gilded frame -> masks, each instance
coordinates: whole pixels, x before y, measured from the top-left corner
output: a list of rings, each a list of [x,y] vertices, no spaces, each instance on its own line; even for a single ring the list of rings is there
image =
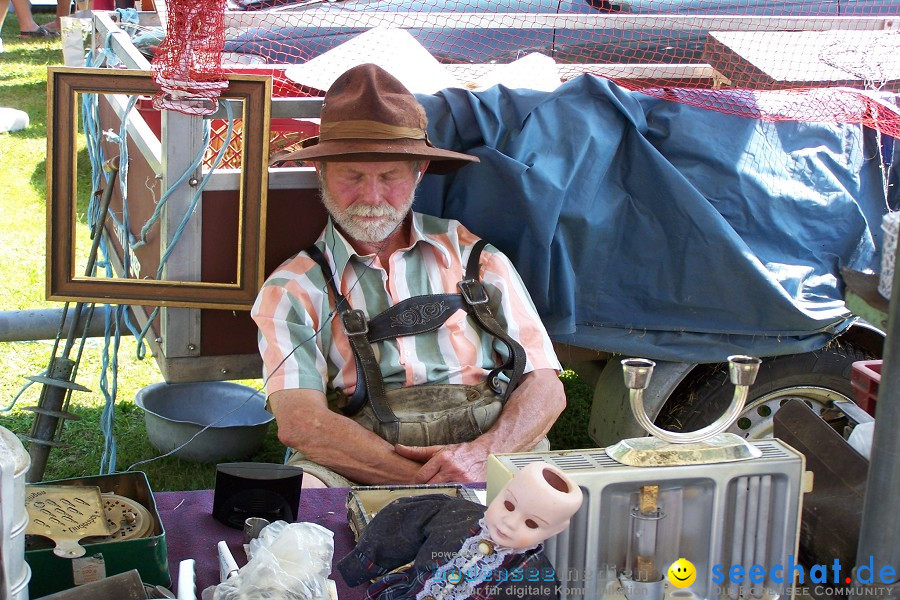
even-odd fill
[[[264,279],[267,166],[270,115],[271,77],[256,75],[227,75],[228,86],[220,95],[221,100],[241,100],[242,111],[234,116],[242,122],[242,167],[240,176],[236,281],[232,283],[126,278],[87,277],[75,273],[76,211],[76,146],[78,139],[77,94],[113,94],[154,96],[159,90],[151,72],[108,69],[49,67],[48,72],[48,124],[46,296],[50,300],[175,307],[246,310],[251,307]]]

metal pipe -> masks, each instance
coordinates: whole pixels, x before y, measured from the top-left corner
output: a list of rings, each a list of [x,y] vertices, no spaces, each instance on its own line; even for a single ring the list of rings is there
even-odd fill
[[[25,310],[0,311],[0,342],[50,340],[57,337],[64,309],[33,309]],[[105,305],[96,307],[94,316],[88,329],[88,337],[102,337],[104,333],[104,327],[107,314],[111,312],[109,307]],[[73,318],[70,313],[66,319],[64,327],[68,329],[73,329]],[[76,326],[81,329],[85,318]]]
[[[767,555],[770,512],[772,501],[772,475],[764,475],[760,477],[759,508],[759,512],[758,521],[761,525],[755,534],[755,554],[753,564],[764,565]],[[751,592],[754,598],[761,598],[765,589],[765,582],[761,583],[754,583],[751,587]]]
[[[873,567],[869,575],[879,584],[878,577],[883,567],[900,565],[900,521],[897,517],[897,504],[900,497],[900,436],[897,432],[900,428],[900,372],[900,294],[900,268],[895,268],[893,275],[893,291],[889,304],[888,322],[884,349],[881,381],[879,385],[872,445],[856,560],[857,569],[864,565],[869,568],[871,559]],[[900,246],[897,252],[900,257]]]
[[[748,484],[746,520],[742,554],[742,564],[746,573],[750,573],[753,566],[756,553],[755,542],[760,526],[759,519],[759,507],[760,477],[756,475],[748,477]],[[753,588],[747,584],[752,582],[749,578],[744,580],[745,586],[740,595],[747,598],[748,594]]]
[[[77,360],[72,360],[69,356],[78,336],[77,325],[81,323],[81,315],[85,312],[84,326],[90,325],[94,310],[93,303],[78,302],[73,313],[73,325],[66,334],[65,344],[61,356],[56,355],[59,342],[64,331],[64,322],[68,315],[68,304],[61,316],[61,321],[51,357],[38,406],[33,409],[35,414],[30,437],[29,452],[32,463],[26,477],[26,482],[33,483],[42,481],[44,472],[51,447],[60,445],[56,438],[61,429],[60,420],[72,418],[65,410],[72,389],[86,389],[70,380],[77,367]],[[118,173],[119,159],[115,157],[105,162],[103,169],[112,175],[103,191],[99,205],[98,217],[91,232],[92,242],[89,261],[85,268],[85,276],[91,275],[95,267],[96,255]],[[80,359],[84,336],[78,354]]]
[[[63,414],[62,410],[65,399],[68,393],[68,388],[52,385],[44,385],[38,405],[35,409],[34,419],[30,435],[26,438],[29,442],[29,454],[32,462],[26,477],[26,483],[36,483],[42,480],[51,447],[60,445],[55,439],[60,417],[55,415]],[[48,379],[69,382],[76,363],[65,357],[54,357],[48,369]]]

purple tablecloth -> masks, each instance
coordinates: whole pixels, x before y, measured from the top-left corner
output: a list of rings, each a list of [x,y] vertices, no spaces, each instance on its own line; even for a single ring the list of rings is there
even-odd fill
[[[239,567],[247,563],[242,544],[242,532],[225,526],[212,517],[213,490],[181,492],[161,492],[155,494],[157,508],[165,528],[169,567],[173,582],[173,589],[177,589],[178,568],[181,560],[191,558],[195,560],[196,585],[198,599],[203,589],[219,582],[217,543],[221,540],[226,541]],[[301,495],[298,520],[316,523],[334,532],[334,563],[349,552],[354,546],[353,534],[348,525],[345,504],[349,489],[345,488],[329,489],[304,489]],[[331,578],[335,580],[340,600],[356,600],[363,597],[365,587],[349,588],[345,585],[341,576],[333,569]]]

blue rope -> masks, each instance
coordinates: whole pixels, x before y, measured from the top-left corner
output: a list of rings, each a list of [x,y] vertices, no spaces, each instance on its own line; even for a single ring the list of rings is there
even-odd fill
[[[104,345],[101,368],[100,387],[105,399],[105,403],[100,422],[102,431],[104,435],[104,449],[101,457],[100,474],[108,474],[116,472],[117,446],[114,430],[115,416],[115,401],[117,397],[118,353],[121,340],[121,316],[126,307],[119,304],[114,311],[107,311],[104,332]],[[110,349],[111,328],[113,330],[112,337],[112,353]],[[111,379],[107,377],[111,373]]]
[[[24,384],[12,399],[9,405],[5,407],[0,408],[0,412],[8,412],[12,410],[15,406],[21,396],[34,382],[29,379],[28,383]],[[48,372],[46,369],[40,373],[39,372],[39,376],[46,376]]]
[[[137,10],[133,8],[116,8],[115,11],[118,14],[120,23],[126,23],[135,25],[139,24],[139,16]]]
[[[162,196],[150,218],[142,227],[139,241],[131,234],[130,215],[128,204],[128,166],[127,125],[128,115],[137,102],[137,96],[131,96],[124,113],[118,135],[106,131],[106,138],[116,143],[119,149],[119,183],[122,200],[121,220],[111,211],[106,215],[99,215],[99,200],[102,178],[109,184],[110,176],[103,172],[104,157],[100,141],[101,135],[99,124],[96,94],[85,94],[83,98],[83,127],[88,144],[88,152],[92,169],[92,196],[89,206],[89,223],[93,226],[98,220],[109,216],[121,234],[123,249],[123,267],[126,274],[130,272],[131,251],[146,244],[148,231],[160,217],[162,208],[174,190],[184,183],[201,164],[211,138],[209,124],[205,121],[202,148],[190,166]],[[100,386],[105,402],[100,424],[104,437],[104,448],[101,459],[100,474],[116,473],[117,447],[114,429],[118,379],[118,360],[123,324],[130,330],[137,343],[136,354],[139,361],[146,357],[145,337],[159,310],[155,308],[149,317],[146,326],[140,331],[131,320],[125,306],[118,305],[106,311],[100,380]],[[193,214],[212,173],[220,164],[233,136],[233,109],[226,103],[228,126],[225,142],[217,154],[213,164],[196,189],[190,204],[169,245],[161,257],[156,278],[161,278],[166,262]],[[99,254],[103,258],[96,261],[95,268],[103,268],[108,279],[115,276],[106,239],[102,237],[99,243]],[[104,60],[105,51],[88,62]]]
[[[204,121],[204,134],[202,146],[205,149],[199,153],[191,164],[179,178],[161,197],[153,212],[141,229],[140,236],[140,240],[132,244],[132,248],[136,249],[147,243],[147,235],[154,224],[159,220],[163,207],[167,202],[171,194],[187,180],[191,173],[200,167],[206,149],[210,142],[210,133],[209,126]],[[192,213],[195,206],[197,195],[187,213],[187,217]],[[173,237],[173,245],[183,229],[182,227]],[[229,129],[232,125],[230,110],[230,105],[226,104],[229,110]],[[214,170],[218,163],[213,166]]]
[[[164,268],[171,253],[193,214],[211,175],[221,162],[233,136],[233,109],[229,103],[224,103],[227,115],[228,126],[225,139],[215,158],[211,167],[198,185],[182,220],[172,237],[172,241],[161,257],[159,266],[157,270],[157,279],[161,279]],[[160,308],[156,307],[151,313],[144,328],[139,335],[142,341],[158,313]],[[210,133],[208,123],[204,122],[204,148],[209,142]]]
[[[230,144],[233,134],[233,110],[230,104],[226,102],[224,105],[226,109],[228,126],[225,139],[215,158],[211,167],[198,185],[193,197],[190,205],[173,236],[172,243],[169,245],[161,258],[157,274],[158,279],[162,277],[163,268],[181,235],[186,227],[202,195],[202,191],[206,186],[213,172],[220,164]],[[204,122],[205,128],[205,136],[206,144],[209,143],[210,134],[208,122]]]

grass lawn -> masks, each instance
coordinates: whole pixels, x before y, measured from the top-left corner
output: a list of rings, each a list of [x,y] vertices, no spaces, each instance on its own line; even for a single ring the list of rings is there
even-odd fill
[[[45,41],[19,38],[15,15],[9,15],[1,33],[5,50],[0,56],[0,106],[21,109],[29,115],[30,125],[24,130],[0,135],[0,158],[4,167],[3,184],[0,188],[0,311],[59,308],[63,303],[46,301],[44,289],[45,258],[46,124],[46,66],[63,64],[59,39]],[[81,420],[66,422],[61,439],[65,446],[51,451],[44,480],[92,475],[100,472],[105,440],[100,421],[106,402],[100,384],[105,347],[102,337],[87,341],[75,380],[93,391],[73,393],[69,409]],[[118,373],[114,412],[114,432],[117,445],[116,468],[123,471],[136,462],[155,457],[160,453],[146,441],[142,411],[133,402],[135,392],[145,385],[163,380],[154,358],[137,359],[135,340],[124,336],[118,354]],[[53,340],[0,343],[0,406],[6,409],[28,381],[23,377],[39,374],[46,369],[53,349]],[[165,458],[136,467],[146,472],[154,490],[204,489],[214,485],[215,466],[195,464],[172,458]],[[13,408],[0,414],[0,425],[16,433],[29,434],[34,414],[24,408],[38,404],[42,386],[34,383],[21,393]],[[284,450],[275,437],[277,429],[272,425],[266,442],[255,460],[281,462]],[[82,223],[76,235],[88,240],[88,229]],[[34,14],[40,23],[53,19],[50,14]]]
[[[63,64],[59,40],[20,40],[15,15],[9,15],[0,34],[6,51],[0,54],[0,107],[11,107],[27,112],[31,124],[24,130],[0,135],[0,162],[3,166],[3,184],[0,188],[0,312],[61,307],[61,303],[44,300],[46,155],[46,66]],[[99,474],[106,437],[100,423],[107,402],[100,387],[105,355],[112,360],[101,337],[86,343],[75,381],[93,391],[73,393],[69,409],[81,419],[65,423],[62,434],[63,447],[51,451],[44,480]],[[114,433],[117,444],[116,469],[122,471],[137,462],[156,457],[159,453],[146,440],[142,411],[133,404],[135,391],[163,378],[152,356],[138,361],[134,339],[125,337],[118,352],[118,379],[114,403]],[[35,384],[22,391],[28,375],[37,375],[46,369],[53,350],[53,341],[0,342],[0,408],[14,406],[0,413],[0,425],[18,434],[29,434],[33,413],[24,408],[37,405],[42,385]],[[593,446],[586,433],[592,390],[569,371],[562,376],[569,398],[569,408],[550,435],[555,448],[577,448]],[[216,466],[195,464],[168,457],[135,467],[146,472],[154,491],[212,488]],[[281,462],[284,449],[277,440],[274,423],[262,448],[253,460],[265,462]],[[82,223],[75,235],[88,240],[88,230]],[[35,14],[39,24],[53,19],[51,14]],[[259,386],[260,380],[242,383]]]

